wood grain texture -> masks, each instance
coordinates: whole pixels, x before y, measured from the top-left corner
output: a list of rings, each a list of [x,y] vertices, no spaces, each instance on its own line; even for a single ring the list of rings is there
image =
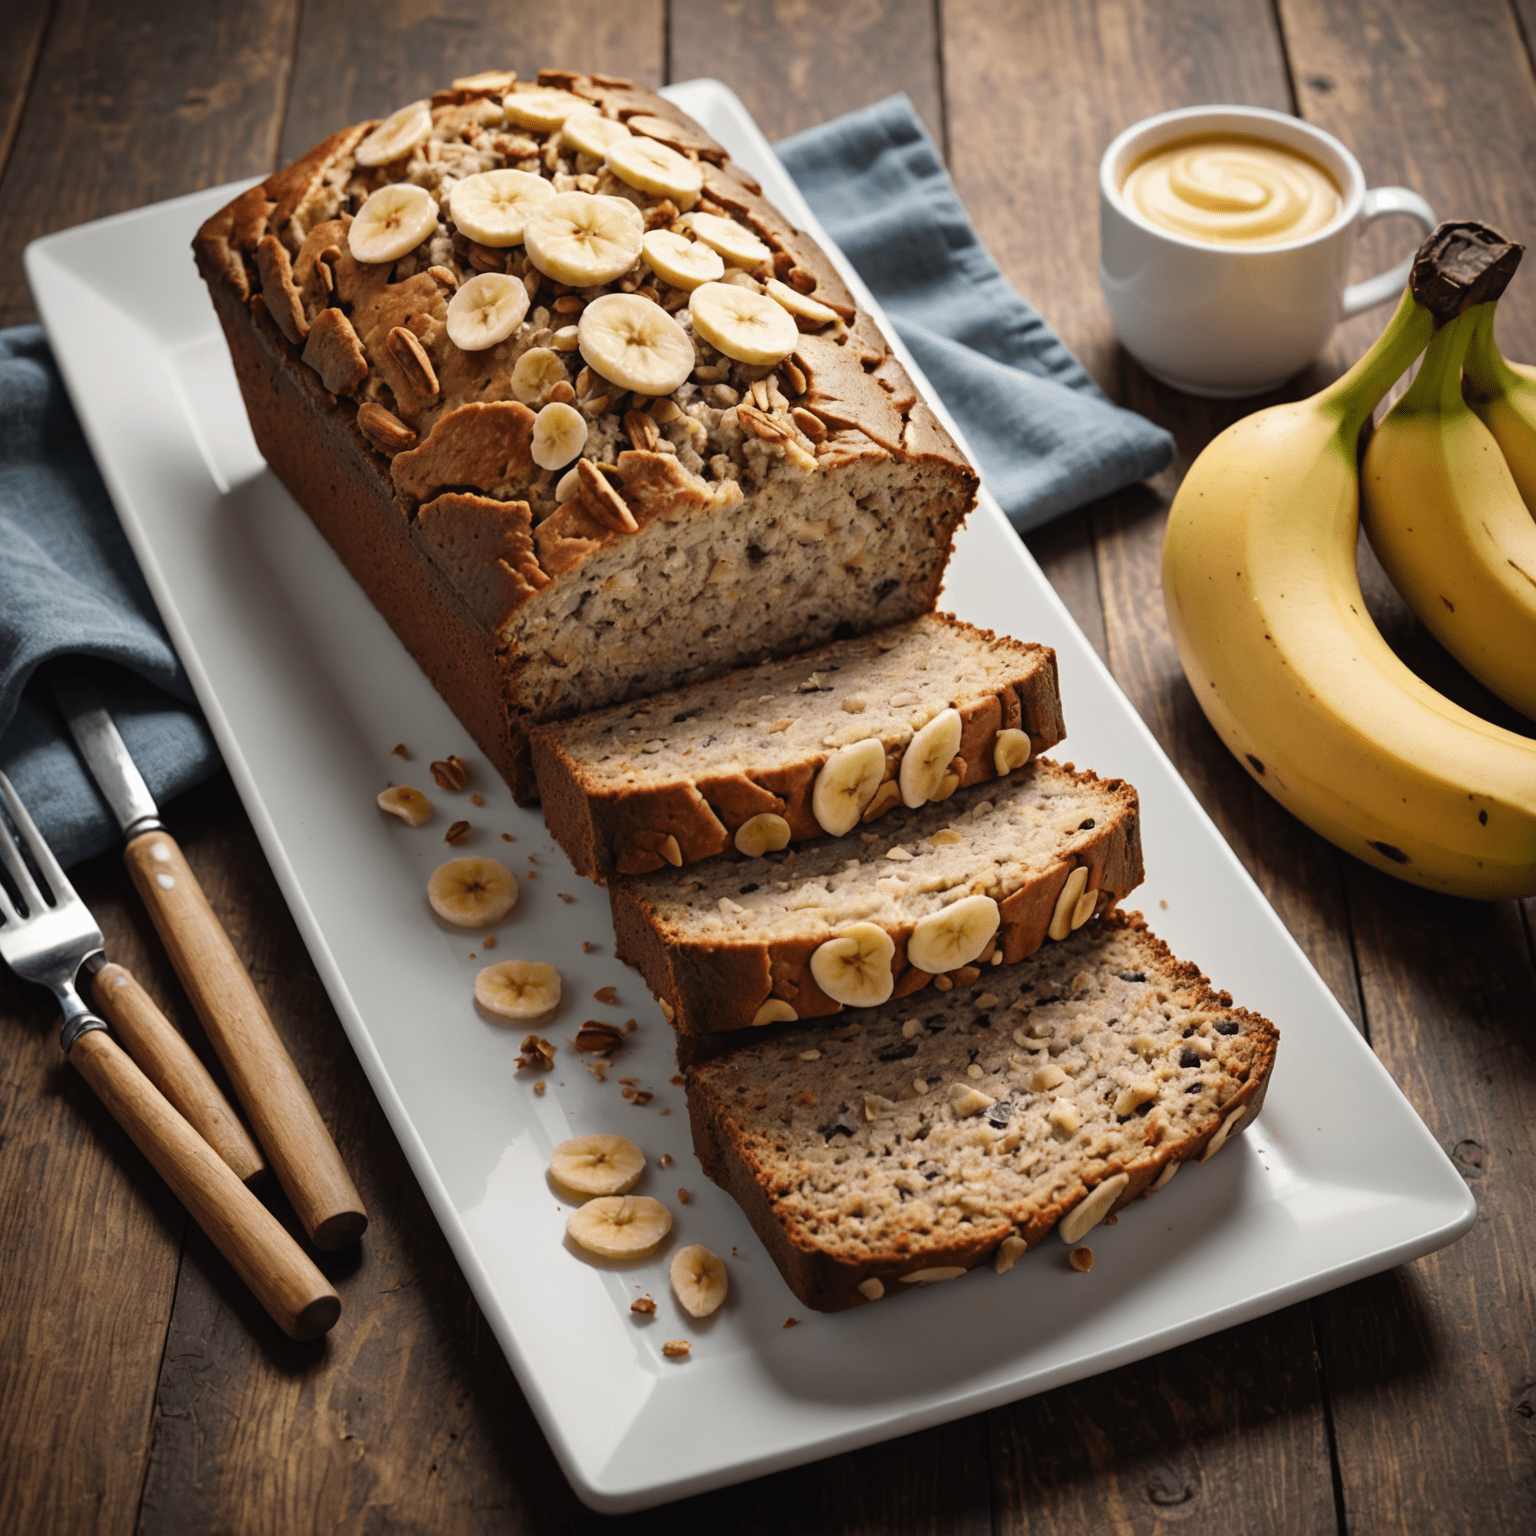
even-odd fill
[[[110,962],[91,978],[91,997],[119,1041],[156,1088],[244,1182],[253,1181],[266,1170],[265,1160],[223,1092],[182,1035],[171,1024],[129,970]]]
[[[22,110],[54,8],[54,0],[12,0],[6,12],[6,47],[0,54],[0,173],[7,164],[20,122]]]
[[[327,1252],[357,1241],[367,1226],[366,1211],[305,1082],[280,1041],[260,995],[172,835],[157,830],[134,838],[123,851],[128,870],[181,980],[233,1084],[238,1099],[277,1178],[314,1244]]]
[[[287,163],[342,126],[384,114],[447,85],[453,78],[494,68],[510,68],[530,80],[540,68],[567,67],[612,73],[651,87],[664,82],[664,10],[662,0],[631,0],[619,6],[604,0],[561,0],[553,5],[523,0],[488,7],[477,0],[388,0],[369,8],[366,27],[359,27],[357,8],[346,0],[320,0],[305,6],[298,38],[293,89],[282,133],[280,163]]]
[[[668,79],[714,77],[733,87],[771,142],[904,89],[935,141],[944,146],[943,87],[939,62],[936,6],[924,0],[893,4],[885,0],[849,0],[832,10],[805,0],[672,0],[670,8]]]
[[[286,89],[298,0],[258,0],[238,5],[221,0],[186,7],[169,0],[143,0],[131,5],[102,0],[58,0],[0,187],[0,326],[34,318],[20,262],[24,244],[42,234],[151,202],[271,169],[276,148],[276,112]]]

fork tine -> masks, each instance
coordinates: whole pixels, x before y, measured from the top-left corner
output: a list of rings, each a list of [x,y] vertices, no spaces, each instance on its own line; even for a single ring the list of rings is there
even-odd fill
[[[57,905],[76,895],[16,793],[7,776],[0,772],[0,797],[15,827],[53,888]],[[21,855],[7,828],[0,838],[0,856],[34,916],[48,904]]]

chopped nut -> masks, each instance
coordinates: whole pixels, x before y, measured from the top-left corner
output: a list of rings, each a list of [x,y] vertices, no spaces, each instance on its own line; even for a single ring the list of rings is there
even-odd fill
[[[446,759],[434,761],[430,764],[430,771],[438,787],[448,792],[457,792],[464,789],[468,780],[468,771],[466,765],[455,755],[449,755]]]
[[[685,1084],[685,1078],[680,1074],[674,1074],[668,1080],[671,1085],[681,1086]]]
[[[515,842],[516,840],[513,835],[504,832],[500,835],[503,842]]]
[[[548,1039],[530,1034],[522,1042],[517,1063],[518,1069],[533,1068],[545,1070],[553,1065],[556,1048]]]
[[[657,1310],[657,1304],[648,1294],[632,1301],[630,1309],[632,1313],[646,1316],[654,1315]]]
[[[871,1276],[860,1283],[855,1289],[869,1301],[876,1301],[882,1298],[884,1294],[884,1284],[876,1277]]]
[[[800,1320],[790,1315],[782,1325],[783,1329],[787,1329],[798,1325]]]
[[[681,1359],[687,1359],[691,1352],[691,1344],[685,1339],[676,1339],[665,1342],[662,1347],[662,1354],[668,1358]]]
[[[934,986],[938,991],[947,991],[953,988],[954,982],[946,975],[940,975],[935,978]]]
[[[685,1204],[691,1203],[692,1197],[691,1192],[685,1188],[679,1188],[678,1193],[678,1199],[680,1203]]]
[[[482,941],[482,947],[486,949],[496,947],[498,940],[494,933],[485,935]]]
[[[1027,1249],[1026,1242],[1016,1234],[1011,1234],[1001,1243],[994,1259],[993,1268],[999,1275],[1010,1270]]]
[[[533,1086],[533,1090],[536,1095],[543,1095],[546,1091],[548,1082],[544,1079],[538,1079]]]
[[[1082,1273],[1090,1271],[1094,1263],[1094,1253],[1090,1247],[1083,1246],[1074,1249],[1069,1256],[1069,1261],[1073,1269]]]
[[[671,1166],[674,1161],[670,1153],[662,1153],[658,1159],[658,1166],[665,1168]]]
[[[599,947],[589,941],[582,941],[582,952],[587,953],[593,952]]]
[[[595,1000],[604,1004],[615,1004],[618,1000],[616,989],[611,984],[597,989],[593,995]]]
[[[972,965],[967,965],[950,973],[956,985],[969,986],[979,979],[981,973],[979,969]]]
[[[484,806],[484,796],[477,792],[470,795],[471,804],[477,807]]]
[[[943,828],[931,835],[928,840],[933,846],[941,846],[957,844],[963,841],[961,834],[951,828]]]
[[[470,830],[470,823],[464,819],[452,823],[445,834],[444,841],[450,844],[457,845],[464,841]]]
[[[575,899],[572,895],[562,892],[558,892],[557,895],[562,902],[569,904],[574,903]]]
[[[986,992],[979,995],[975,998],[976,1005],[981,1008],[991,1008],[997,1006],[1000,1000],[995,993]]]
[[[405,760],[409,760],[411,755],[404,743],[397,743],[391,750],[391,754],[401,758]]]
[[[582,1024],[575,1038],[576,1050],[608,1055],[620,1049],[624,1042],[622,1032],[617,1028],[604,1022],[589,1020]]]

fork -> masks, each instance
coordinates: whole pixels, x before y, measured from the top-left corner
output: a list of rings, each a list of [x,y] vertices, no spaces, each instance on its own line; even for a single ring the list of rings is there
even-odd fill
[[[340,1314],[340,1297],[287,1231],[110,1036],[106,1022],[92,1013],[76,988],[83,964],[101,954],[104,940],[94,918],[74,890],[4,774],[0,772],[0,798],[12,828],[0,821],[0,861],[13,889],[0,882],[0,957],[22,978],[52,990],[64,1014],[60,1047],[282,1330],[297,1340],[315,1339],[329,1330]],[[47,889],[45,893],[22,854],[23,846]]]

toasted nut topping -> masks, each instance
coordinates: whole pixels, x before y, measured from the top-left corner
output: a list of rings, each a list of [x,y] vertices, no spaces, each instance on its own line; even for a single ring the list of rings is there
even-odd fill
[[[884,1284],[876,1277],[872,1276],[861,1282],[856,1288],[868,1301],[876,1301],[882,1298],[885,1292]]]
[[[685,1339],[676,1339],[665,1342],[662,1347],[662,1352],[665,1357],[676,1359],[687,1359],[691,1352],[691,1344]]]
[[[575,1038],[576,1050],[610,1055],[621,1048],[624,1042],[622,1031],[614,1026],[600,1021],[588,1020],[580,1027]]]
[[[439,382],[428,355],[415,334],[404,327],[396,326],[387,334],[386,347],[406,374],[416,392],[430,400],[436,398],[439,392]]]
[[[1129,1183],[1129,1174],[1121,1173],[1104,1180],[1095,1187],[1084,1200],[1063,1218],[1058,1228],[1062,1240],[1070,1245],[1076,1243],[1108,1214],[1112,1206]]]
[[[448,792],[458,792],[464,789],[468,781],[468,768],[456,755],[451,755],[443,760],[433,761],[430,765],[430,771],[438,787]]]
[[[808,381],[805,374],[792,358],[783,361],[780,366],[783,372],[791,394],[797,396],[804,394],[808,386]],[[818,418],[816,424],[821,425]],[[807,436],[812,435],[807,430]],[[825,432],[823,427],[823,437]]]
[[[470,823],[466,820],[459,820],[452,823],[445,834],[444,842],[454,845],[462,843],[470,830]]]
[[[411,753],[404,743],[397,743],[391,750],[391,754],[406,760],[410,759]]]
[[[381,809],[398,817],[412,827],[423,825],[433,814],[431,803],[421,791],[406,785],[390,786],[378,795],[377,803]]]
[[[1091,1248],[1085,1246],[1074,1249],[1068,1258],[1073,1270],[1083,1273],[1090,1271],[1094,1263],[1094,1254]]]
[[[658,1159],[658,1166],[663,1168],[671,1166],[673,1162],[672,1154],[662,1153]]]
[[[692,1197],[691,1192],[685,1188],[679,1188],[677,1195],[679,1202],[683,1204],[691,1203]]]
[[[356,419],[358,427],[373,446],[381,452],[392,456],[415,447],[418,440],[417,433],[387,409],[373,402],[365,402],[359,406]]]
[[[640,451],[656,451],[661,436],[652,417],[639,410],[631,410],[623,417],[623,425],[633,447]]]
[[[648,1316],[654,1315],[657,1309],[657,1304],[649,1295],[638,1298],[631,1303],[630,1309],[632,1313]]]
[[[773,1023],[793,1021],[798,1018],[796,1010],[784,1000],[770,997],[759,1009],[752,1020],[752,1026],[768,1025]]]
[[[1016,1234],[1010,1234],[1000,1245],[994,1258],[993,1267],[995,1272],[999,1274],[1006,1273],[1012,1268],[1027,1249],[1026,1242]]]
[[[545,1038],[530,1034],[522,1043],[517,1061],[517,1069],[532,1068],[544,1070],[553,1065],[556,1048],[550,1041]]]
[[[932,1266],[899,1277],[903,1284],[922,1284],[942,1282],[957,1278],[967,1272],[964,1266]]]
[[[604,1004],[615,1004],[618,1000],[617,990],[612,986],[608,985],[598,989],[593,993],[594,1000]]]

